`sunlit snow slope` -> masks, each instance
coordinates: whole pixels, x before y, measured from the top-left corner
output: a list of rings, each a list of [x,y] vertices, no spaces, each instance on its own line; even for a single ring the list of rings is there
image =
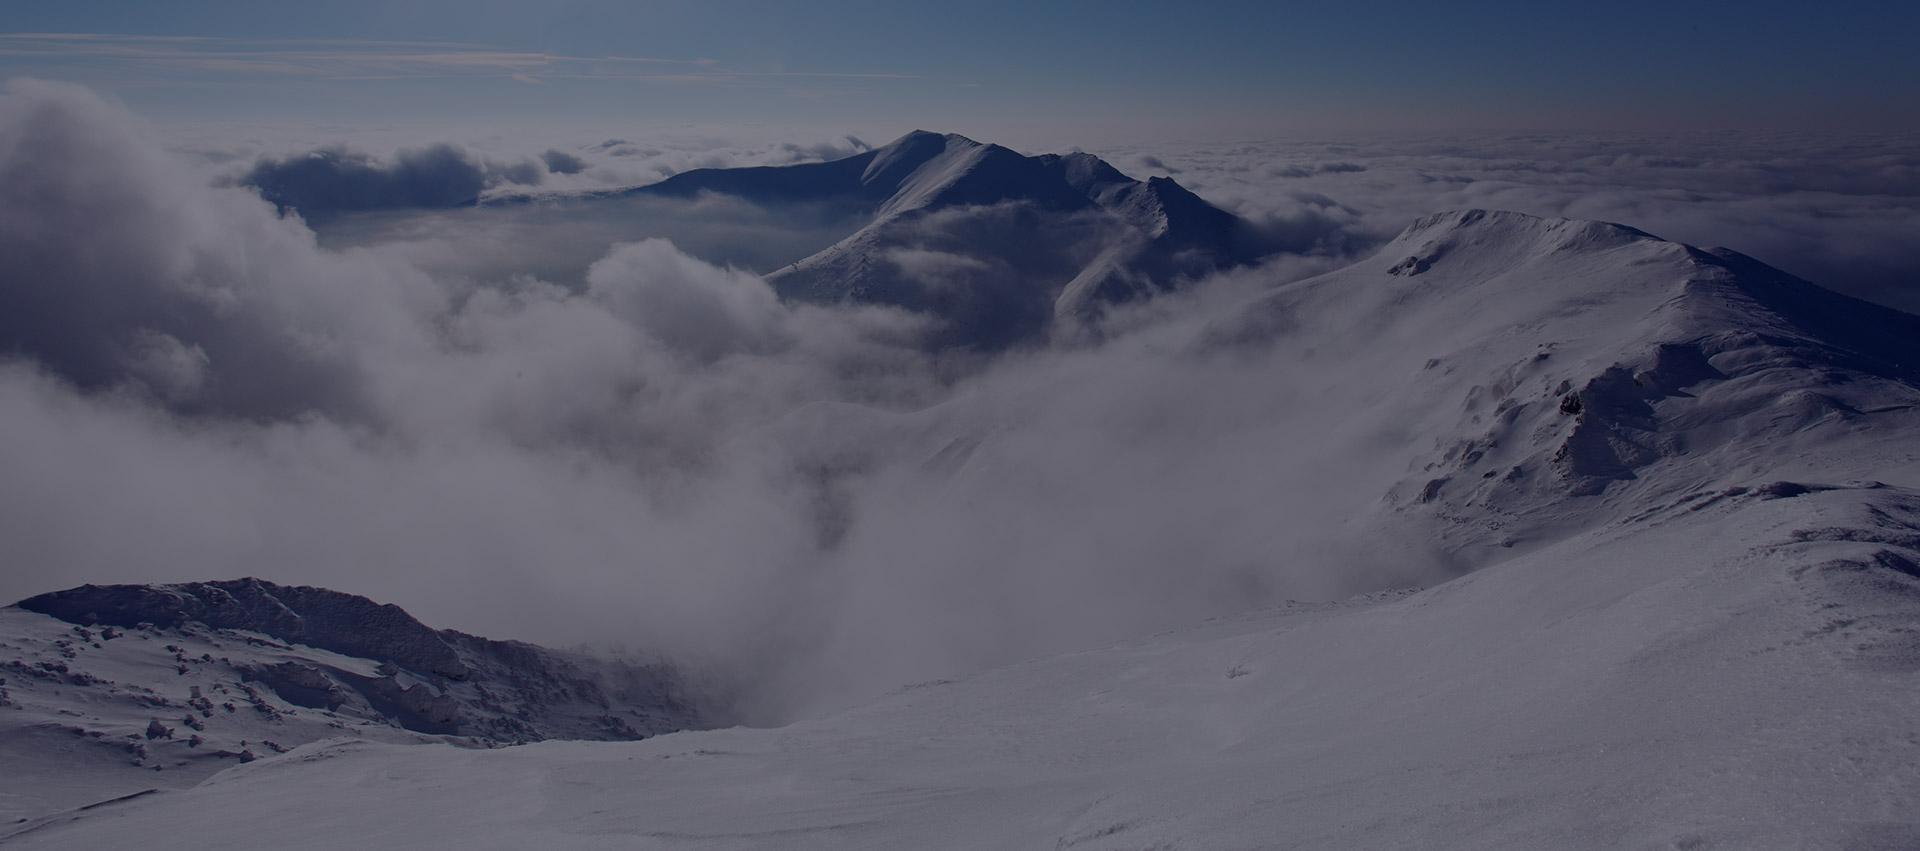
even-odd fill
[[[1346,269],[1278,289],[1210,327],[1202,349],[1285,346],[1346,384],[1336,417],[1356,431],[1404,438],[1378,451],[1407,459],[1380,504],[1384,511],[1425,520],[1432,538],[1469,567],[1500,556],[1487,549],[1528,546],[1706,489],[1778,475],[1801,477],[1863,476],[1911,458],[1910,437],[1920,432],[1920,318],[1832,293],[1724,249],[1704,251],[1615,224],[1538,218],[1512,213],[1464,210],[1420,219],[1375,256]]]

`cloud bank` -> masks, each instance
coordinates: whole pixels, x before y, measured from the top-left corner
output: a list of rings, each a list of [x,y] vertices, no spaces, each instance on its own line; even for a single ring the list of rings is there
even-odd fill
[[[1108,145],[1094,151],[1133,176],[1172,175],[1196,192],[1257,222],[1255,249],[1344,260],[1365,256],[1416,218],[1439,209],[1485,208],[1620,222],[1703,247],[1727,246],[1831,288],[1912,312],[1920,310],[1920,247],[1910,236],[1920,224],[1920,140],[1910,135],[1803,133],[1569,134],[1270,140],[1243,144]],[[682,132],[641,142],[595,135],[559,148],[547,136],[494,146],[475,160],[527,163],[549,152],[565,154],[567,171],[549,168],[541,190],[594,190],[651,183],[688,169],[781,164],[837,158],[868,147],[857,137],[804,143]],[[682,210],[620,211],[605,203],[606,210],[554,217],[555,227],[518,243],[581,243],[570,264],[577,272],[621,238],[612,233],[588,243],[577,231],[607,232],[616,222],[643,222],[625,233],[662,235],[701,258],[766,271],[814,251],[851,229],[816,210],[705,209],[691,215],[714,228],[686,228]],[[322,220],[322,239],[351,230],[351,244],[401,245],[428,237],[454,258],[496,253],[503,242],[490,233],[511,218],[524,238],[532,216],[502,213],[465,220],[444,229],[414,219],[378,229],[363,221],[350,228]],[[437,230],[490,232],[452,251]],[[480,195],[489,198],[528,190],[496,178]],[[415,139],[413,150],[451,143]],[[795,239],[793,230],[812,230],[813,238]]]
[[[201,139],[186,145],[198,155],[216,162],[249,161],[245,167],[223,174],[222,181],[253,188],[282,209],[296,209],[310,220],[348,212],[440,209],[470,205],[484,199],[523,196],[537,189],[600,190],[652,183],[685,170],[753,165],[782,165],[844,158],[868,149],[867,143],[851,135],[809,143],[770,140],[738,145],[703,136],[639,145],[617,138],[559,148],[530,149],[494,134],[489,151],[454,142],[407,140],[382,156],[343,142],[277,153],[261,153],[217,139]]]
[[[1617,222],[1701,247],[1726,246],[1833,289],[1912,312],[1920,311],[1920,242],[1910,237],[1920,229],[1920,141],[1911,134],[1722,132],[1667,135],[1590,134],[1417,137],[1266,141],[1239,145],[1165,145],[1101,150],[1116,163],[1148,173],[1177,173],[1183,184],[1209,199],[1256,219],[1328,221],[1353,253],[1364,253],[1420,216],[1437,210],[1479,208]]]
[[[757,275],[695,259],[663,239],[625,241],[606,250],[576,282],[430,271],[400,251],[323,247],[306,224],[243,186],[213,186],[160,150],[137,121],[78,87],[16,81],[0,102],[0,249],[16,260],[1,270],[0,462],[10,473],[0,485],[0,596],[14,598],[80,583],[182,581],[247,575],[336,588],[400,603],[430,622],[505,637],[554,642],[611,641],[700,665],[735,684],[753,717],[775,721],[895,685],[1116,638],[1288,597],[1325,596],[1430,578],[1434,563],[1400,556],[1365,570],[1326,556],[1342,511],[1378,498],[1377,479],[1284,451],[1305,432],[1327,429],[1297,398],[1271,390],[1280,361],[1166,357],[1168,325],[1105,345],[986,361],[927,349],[936,321],[895,309],[783,305]],[[368,166],[371,181],[409,181],[414,171]]]
[[[1742,202],[1735,177],[1759,165],[1678,166],[1569,152],[1564,168],[1532,174],[1538,142],[1460,152],[1443,146],[1137,152],[1257,221],[1277,260],[1113,314],[1104,343],[1019,352],[992,361],[929,350],[936,319],[894,309],[785,305],[758,276],[710,256],[730,244],[828,239],[832,226],[781,237],[781,212],[714,198],[655,212],[650,222],[693,221],[666,241],[617,227],[623,206],[529,221],[505,210],[357,212],[315,231],[246,185],[212,185],[129,115],[77,87],[16,81],[0,106],[0,396],[1,597],[12,599],[81,583],[186,581],[245,576],[335,588],[402,604],[428,622],[510,639],[617,642],[700,666],[732,684],[751,718],[777,722],[898,685],[1105,641],[1290,598],[1325,598],[1442,578],[1458,567],[1415,541],[1356,534],[1418,447],[1390,427],[1359,427],[1346,413],[1377,404],[1333,354],[1360,342],[1302,335],[1270,346],[1193,347],[1206,318],[1263,289],[1364,255],[1410,207],[1533,203],[1666,214],[1710,228],[1708,211],[1757,210],[1734,229],[1825,233],[1795,215],[1846,198],[1860,227],[1830,257],[1901,250],[1892,237],[1911,206],[1897,191],[1905,155],[1830,172],[1783,166],[1780,191]],[[414,159],[347,156],[272,172],[336,177],[387,200],[486,183],[488,161],[538,161],[552,182],[645,157],[639,144],[607,139],[501,157],[414,146]],[[922,252],[891,260],[952,274],[945,258]],[[545,236],[585,234],[539,263]],[[763,146],[754,158],[830,156]],[[1720,189],[1656,189],[1681,176]],[[693,153],[660,151],[653,162],[687,165]]]
[[[486,162],[453,145],[442,143],[421,148],[400,150],[390,163],[344,147],[328,148],[283,158],[263,157],[235,182],[258,190],[261,195],[284,210],[291,209],[310,216],[342,212],[407,208],[445,208],[476,203],[485,190],[502,185],[538,186],[549,172],[548,160],[559,162],[564,173],[576,173],[583,167],[577,160],[529,159],[509,164]]]

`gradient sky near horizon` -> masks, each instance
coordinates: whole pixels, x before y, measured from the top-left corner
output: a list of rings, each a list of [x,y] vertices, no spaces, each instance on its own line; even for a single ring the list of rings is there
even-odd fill
[[[1920,63],[1910,45],[1920,30],[1920,5],[1848,0],[1823,4],[1689,0],[1572,5],[1467,0],[1444,5],[1394,0],[1329,4],[1201,2],[1180,5],[1134,1],[1017,3],[1003,0],[934,4],[841,0],[794,4],[724,0],[637,2],[596,0],[342,0],[321,4],[220,0],[168,3],[139,0],[14,0],[0,25],[0,75],[72,80],[111,94],[155,120],[252,120],[510,122],[631,120],[696,123],[822,123],[948,126],[973,121],[1267,131],[1346,129],[1920,129]]]

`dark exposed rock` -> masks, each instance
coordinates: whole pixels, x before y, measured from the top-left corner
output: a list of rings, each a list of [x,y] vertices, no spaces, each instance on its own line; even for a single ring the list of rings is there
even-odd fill
[[[87,586],[37,596],[21,602],[20,607],[77,624],[134,627],[142,623],[175,628],[194,621],[212,628],[249,631],[350,656],[392,660],[409,668],[458,680],[467,676],[468,668],[437,632],[414,619],[398,606],[379,604],[360,596],[311,587],[286,587],[250,578],[230,581],[168,585]]]
[[[676,670],[662,664],[638,664],[426,627],[398,607],[327,589],[281,586],[254,578],[219,582],[140,586],[85,586],[30,598],[18,606],[86,628],[98,625],[173,630],[184,636],[208,631],[265,651],[284,651],[251,662],[224,658],[217,662],[239,676],[235,685],[261,719],[276,723],[292,712],[285,705],[384,722],[416,733],[473,737],[494,742],[526,742],[552,738],[636,739],[665,732],[725,723],[717,713],[698,707]],[[70,673],[65,663],[41,661],[31,667],[15,662],[8,670],[51,680]],[[375,663],[350,665],[299,655],[302,645]],[[194,685],[185,705],[210,718],[215,704]],[[192,661],[178,645],[166,648],[183,669]],[[150,737],[171,737],[171,730],[149,728]],[[233,701],[219,704],[229,715],[239,709]],[[209,653],[198,661],[216,665]],[[188,726],[203,729],[189,717]]]

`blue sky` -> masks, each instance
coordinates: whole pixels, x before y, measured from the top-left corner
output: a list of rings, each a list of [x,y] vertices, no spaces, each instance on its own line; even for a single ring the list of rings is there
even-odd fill
[[[805,3],[566,0],[340,0],[324,4],[11,0],[0,40],[0,73],[80,81],[116,95],[155,119],[493,122],[626,119],[699,123],[782,122],[947,126],[972,121],[1181,126],[1243,130],[1407,129],[1920,128],[1920,61],[1913,58],[1920,6],[1893,3],[1625,2],[1602,4],[1350,2],[1315,6],[1285,3],[1008,2],[1000,0],[939,4],[839,0]]]

